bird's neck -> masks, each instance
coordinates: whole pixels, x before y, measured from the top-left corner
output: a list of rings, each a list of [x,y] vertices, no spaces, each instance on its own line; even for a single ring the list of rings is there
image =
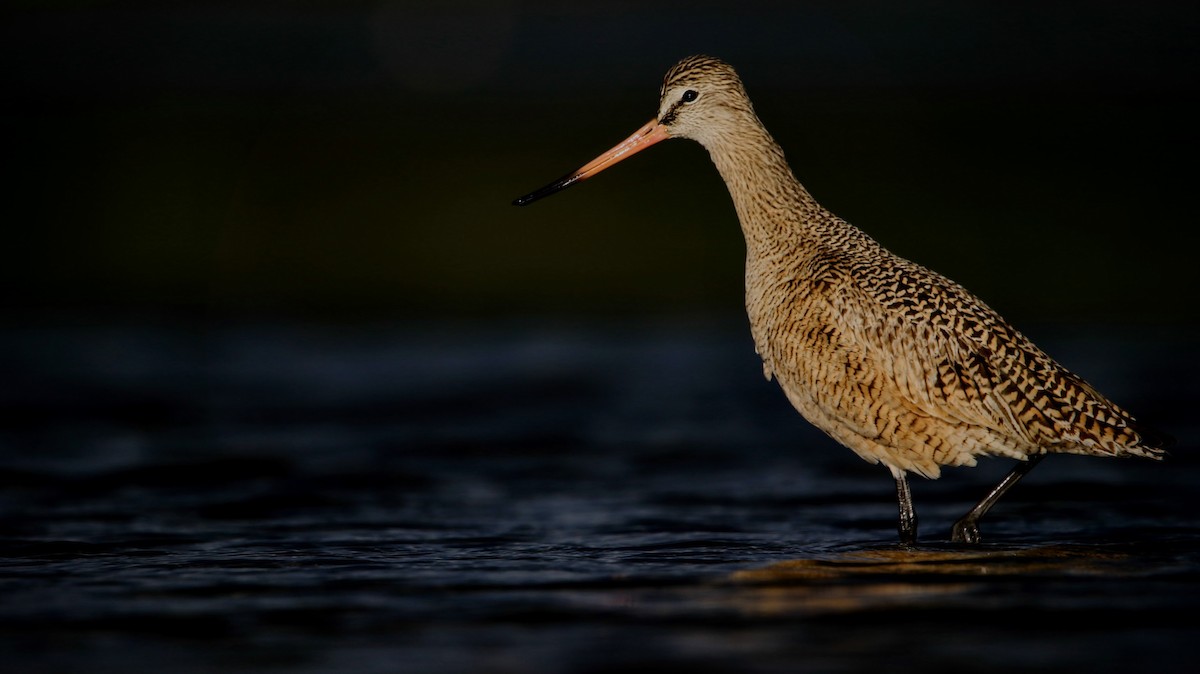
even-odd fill
[[[711,139],[706,146],[732,197],[750,253],[773,251],[779,253],[786,249],[794,256],[796,247],[812,246],[820,238],[814,228],[819,228],[831,218],[836,219],[816,201],[794,176],[779,145],[755,117],[751,122],[740,126],[737,133]]]

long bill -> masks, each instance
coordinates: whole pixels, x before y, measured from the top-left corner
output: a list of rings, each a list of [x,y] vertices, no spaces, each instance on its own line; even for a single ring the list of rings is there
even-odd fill
[[[513,201],[513,205],[523,206],[567,188],[579,181],[586,179],[623,160],[657,143],[670,137],[666,126],[659,123],[657,119],[653,119],[632,135],[620,143],[577,170],[543,187]]]

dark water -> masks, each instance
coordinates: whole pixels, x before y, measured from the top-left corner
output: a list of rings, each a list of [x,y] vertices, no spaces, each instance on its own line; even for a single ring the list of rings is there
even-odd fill
[[[949,525],[1010,467],[1001,459],[914,484],[923,544],[910,551],[896,545],[894,489],[886,470],[866,464],[811,429],[790,410],[773,384],[764,383],[741,321],[623,322],[619,324],[447,324],[351,326],[131,324],[11,326],[3,332],[0,390],[0,642],[6,671],[700,672],[997,671],[1189,671],[1200,623],[1200,536],[1194,383],[1200,371],[1190,335],[1081,329],[1047,334],[1042,345],[1118,400],[1163,424],[1181,440],[1167,463],[1054,456],[1046,460],[983,521],[983,546],[949,545]]]

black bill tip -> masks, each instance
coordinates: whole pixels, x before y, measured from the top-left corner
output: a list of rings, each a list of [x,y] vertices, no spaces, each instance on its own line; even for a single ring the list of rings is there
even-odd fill
[[[512,201],[512,205],[517,206],[525,206],[535,201],[551,195],[560,191],[572,185],[581,179],[580,173],[571,173],[539,189]]]

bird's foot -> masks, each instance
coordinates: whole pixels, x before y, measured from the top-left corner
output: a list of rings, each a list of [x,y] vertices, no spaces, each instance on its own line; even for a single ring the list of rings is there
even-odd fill
[[[981,538],[979,529],[975,520],[970,518],[964,518],[956,521],[952,528],[952,541],[956,543],[976,544],[980,542]]]

